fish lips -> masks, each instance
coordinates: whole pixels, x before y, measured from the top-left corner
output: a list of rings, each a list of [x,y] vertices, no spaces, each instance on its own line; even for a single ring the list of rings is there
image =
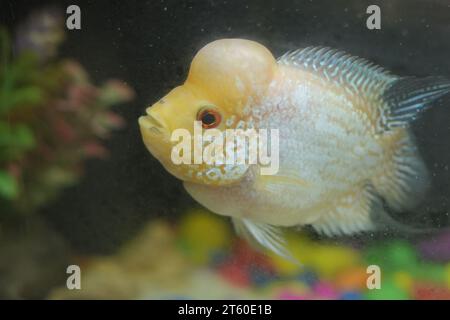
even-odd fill
[[[139,117],[138,121],[143,141],[148,150],[160,161],[165,161],[166,156],[168,156],[170,160],[170,155],[172,144],[170,141],[170,132],[155,118],[149,114]]]

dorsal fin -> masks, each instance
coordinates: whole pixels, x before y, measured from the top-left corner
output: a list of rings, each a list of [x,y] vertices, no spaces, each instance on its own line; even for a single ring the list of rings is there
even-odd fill
[[[443,97],[449,98],[450,88],[450,80],[440,77],[415,78],[411,77],[403,78],[393,75],[388,71],[363,58],[351,55],[343,51],[326,47],[308,47],[286,53],[278,59],[278,64],[300,68],[317,76],[328,84],[334,85],[344,89],[348,94],[361,99],[368,113],[373,115],[377,131],[381,132],[398,127],[406,127],[422,113]]]
[[[365,59],[351,55],[343,51],[326,47],[308,47],[306,48],[292,51],[285,54],[278,59],[278,64],[294,66],[313,73],[320,76],[325,80],[343,87],[350,93],[357,94],[366,93],[371,95],[376,94],[381,95],[388,84],[398,78],[383,68]]]

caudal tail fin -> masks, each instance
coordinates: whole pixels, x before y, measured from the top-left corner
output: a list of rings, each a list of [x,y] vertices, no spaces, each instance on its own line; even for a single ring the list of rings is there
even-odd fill
[[[439,77],[431,76],[432,77],[419,78],[411,77],[401,78],[391,84],[384,92],[382,97],[383,103],[382,122],[384,129],[389,129],[397,127],[405,127],[415,120],[425,111],[436,104],[450,102],[450,80],[443,77]]]
[[[426,110],[438,105],[447,105],[450,109],[450,80],[442,77],[411,78],[402,78],[392,83],[385,91],[382,97],[383,101],[381,122],[385,130],[392,133],[385,136],[390,145],[383,168],[378,175],[373,177],[372,182],[377,192],[384,200],[390,211],[401,213],[413,210],[423,200],[427,190],[431,187],[430,175],[419,151],[413,135],[410,129],[412,122],[419,118]],[[399,128],[405,128],[405,130],[394,130]]]

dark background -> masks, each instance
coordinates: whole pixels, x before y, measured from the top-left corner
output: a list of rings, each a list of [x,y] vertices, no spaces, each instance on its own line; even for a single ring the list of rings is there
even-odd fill
[[[85,252],[108,253],[136,232],[145,221],[156,216],[175,218],[194,203],[184,191],[180,182],[164,171],[143,146],[136,121],[148,106],[184,80],[191,60],[197,50],[212,40],[227,37],[236,37],[257,40],[270,48],[275,55],[280,55],[289,49],[310,45],[324,45],[339,48],[371,60],[401,75],[439,75],[450,76],[450,0],[363,1],[359,0],[301,1],[244,0],[240,1],[174,1],[21,1],[1,0],[0,14],[1,22],[12,28],[26,17],[31,10],[51,4],[65,8],[71,4],[80,5],[82,14],[82,30],[67,31],[67,37],[60,55],[78,59],[97,83],[110,77],[116,77],[124,80],[136,90],[137,97],[133,102],[115,109],[128,121],[127,128],[115,134],[107,144],[112,153],[109,161],[90,161],[81,184],[67,190],[56,202],[41,211],[50,223],[68,239],[75,249]],[[434,168],[437,182],[424,209],[432,214],[448,214],[449,202],[449,112],[438,108],[416,125],[421,149],[430,166]],[[368,30],[366,26],[366,7],[371,4],[380,5],[382,13],[382,30]]]

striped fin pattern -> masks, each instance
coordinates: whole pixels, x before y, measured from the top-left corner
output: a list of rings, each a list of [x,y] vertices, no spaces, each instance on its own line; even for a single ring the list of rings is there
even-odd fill
[[[271,225],[255,222],[248,219],[243,219],[233,218],[232,220],[237,234],[247,240],[254,248],[263,248],[268,249],[289,261],[298,264],[298,261],[294,258],[286,247],[286,242],[279,228]]]
[[[301,68],[319,75],[326,81],[342,87],[350,94],[381,94],[388,84],[398,77],[392,75],[385,69],[365,59],[351,55],[343,51],[326,47],[307,47],[307,48],[291,51],[285,54],[278,59],[278,64]]]
[[[382,125],[387,129],[398,127],[406,127],[411,122],[415,120],[425,111],[445,97],[445,102],[450,102],[448,101],[450,90],[450,81],[443,77],[430,76],[423,78],[407,77],[400,79],[392,84],[383,94],[384,108],[383,116],[380,120]]]
[[[368,112],[376,115],[376,129],[380,132],[399,127],[407,127],[409,123],[417,119],[420,114],[432,106],[437,101],[445,96],[449,98],[450,88],[450,81],[442,77],[428,77],[424,78],[406,77],[402,78],[391,74],[383,68],[365,59],[351,55],[343,51],[326,47],[309,47],[292,51],[285,54],[278,59],[278,64],[299,68],[319,76],[324,82],[343,88],[348,95],[362,99],[363,104],[369,107]]]

